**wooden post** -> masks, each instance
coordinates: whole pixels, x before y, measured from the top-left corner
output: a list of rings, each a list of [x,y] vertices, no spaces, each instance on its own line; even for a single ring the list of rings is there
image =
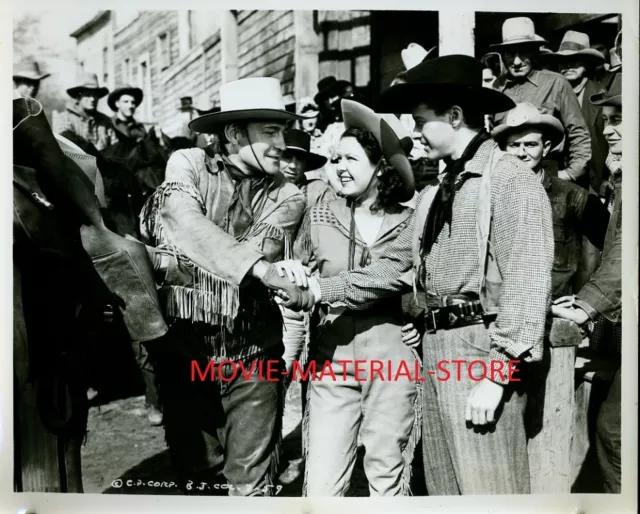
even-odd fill
[[[224,83],[237,80],[238,76],[238,28],[236,16],[232,10],[226,10],[221,12],[220,18],[221,72],[221,82]]]
[[[553,318],[546,342],[545,354],[542,362],[532,366],[527,412],[528,449],[532,494],[543,493],[570,493],[573,480],[571,464],[571,446],[574,430],[573,424],[575,403],[574,384],[576,349],[582,339],[580,331],[576,324],[568,320]]]
[[[293,10],[294,20],[295,43],[294,54],[295,75],[294,80],[294,92],[295,100],[298,101],[305,97],[313,97],[316,92],[317,83],[319,79],[319,62],[320,38],[316,33],[314,27],[313,10]]]
[[[439,10],[439,56],[455,54],[461,54],[475,56],[475,40],[474,36],[475,22],[475,12],[464,12]]]

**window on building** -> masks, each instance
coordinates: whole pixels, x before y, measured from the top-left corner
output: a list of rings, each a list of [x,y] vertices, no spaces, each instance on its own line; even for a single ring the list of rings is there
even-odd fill
[[[139,108],[139,110],[141,121],[148,122],[152,120],[152,99],[151,78],[151,74],[149,54],[145,53],[139,58],[137,70],[137,86],[143,90],[144,96],[142,104]]]
[[[170,40],[167,33],[163,33],[158,36],[157,41],[157,46],[158,64],[160,71],[163,71],[171,66],[171,55]]]

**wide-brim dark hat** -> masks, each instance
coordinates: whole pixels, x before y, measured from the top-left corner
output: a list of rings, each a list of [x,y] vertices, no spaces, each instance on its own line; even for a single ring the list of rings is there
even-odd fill
[[[482,82],[483,65],[476,59],[467,55],[449,55],[432,59],[428,59],[406,72],[406,83],[394,85],[382,92],[376,108],[377,112],[394,113],[409,113],[419,102],[427,102],[431,98],[438,98],[455,96],[466,102],[472,101],[485,114],[492,114],[507,111],[515,107],[515,103],[507,96],[495,90],[483,87]]]
[[[79,94],[87,91],[96,94],[99,99],[105,96],[109,93],[108,88],[99,86],[97,75],[93,73],[88,73],[83,76],[79,82],[79,85],[67,89],[67,94],[73,98],[77,98]]]
[[[601,64],[605,62],[605,57],[602,53],[595,49],[590,47],[590,41],[589,36],[585,33],[570,30],[566,32],[559,46],[558,51],[545,54],[541,54],[541,59],[548,61],[566,61],[566,59],[572,59],[579,58],[589,62],[593,65]]]
[[[285,152],[293,154],[306,161],[306,171],[313,171],[321,168],[328,162],[328,158],[310,151],[310,136],[304,131],[296,129],[290,129],[285,132],[284,137],[286,149]]]
[[[279,79],[270,77],[253,77],[225,83],[220,86],[220,110],[198,117],[189,123],[189,128],[195,132],[204,133],[216,133],[227,124],[235,122],[248,121],[272,121],[284,123],[302,118],[301,116],[286,110]]]
[[[591,94],[590,101],[593,105],[602,106],[613,106],[622,107],[622,73],[617,73],[614,78],[608,90],[592,95]]]
[[[140,105],[144,96],[142,89],[128,85],[114,89],[114,91],[109,94],[107,101],[108,106],[115,112],[117,109],[116,103],[122,95],[129,95],[133,97],[137,105]]]
[[[413,146],[412,138],[398,118],[392,114],[380,114],[375,112],[367,106],[353,100],[343,99],[341,105],[344,124],[346,129],[357,127],[371,132],[380,146],[385,159],[398,173],[403,185],[399,202],[410,201],[415,193],[415,181],[412,167],[408,159],[410,153]]]
[[[210,109],[205,109],[207,110],[195,108],[196,112],[201,116],[209,114],[212,114],[220,112],[221,110],[220,106],[217,106]]]
[[[325,99],[333,96],[340,95],[345,88],[352,85],[348,80],[338,80],[333,76],[329,76],[320,80],[317,85],[318,89],[318,93],[314,96],[314,100],[317,105],[321,105]]]

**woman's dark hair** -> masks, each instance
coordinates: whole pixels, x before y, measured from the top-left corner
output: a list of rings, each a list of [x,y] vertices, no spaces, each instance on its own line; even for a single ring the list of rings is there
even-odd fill
[[[484,68],[492,70],[493,75],[497,78],[504,74],[504,66],[501,55],[496,52],[489,52],[483,56],[480,60]]]
[[[341,138],[350,137],[354,138],[362,147],[370,162],[374,165],[379,165],[378,170],[382,172],[378,177],[378,192],[376,200],[371,207],[371,212],[377,212],[381,210],[387,212],[391,212],[397,209],[399,203],[400,193],[403,186],[402,181],[395,169],[386,162],[383,157],[382,151],[378,142],[370,131],[354,127],[349,129],[344,132]]]

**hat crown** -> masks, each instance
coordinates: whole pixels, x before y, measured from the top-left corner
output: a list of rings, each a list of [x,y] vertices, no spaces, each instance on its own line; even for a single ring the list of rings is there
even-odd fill
[[[425,48],[420,45],[416,43],[410,43],[407,48],[403,49],[401,52],[401,57],[406,70],[408,70],[416,66],[422,62],[426,57],[429,53]]]
[[[505,20],[502,27],[502,36],[503,42],[508,42],[514,40],[527,40],[536,41],[535,27],[532,20],[527,17],[516,17]]]
[[[220,102],[221,112],[245,110],[271,109],[276,110],[285,110],[285,104],[281,89],[280,82],[277,78],[269,77],[254,77],[233,81],[220,85]]]
[[[320,91],[334,85],[337,81],[337,79],[333,76],[328,76],[319,80],[317,84],[317,89]]]
[[[540,117],[540,112],[534,105],[529,102],[517,103],[516,107],[508,112],[506,118],[505,123],[510,126],[516,127],[525,124],[539,121]]]
[[[40,68],[38,64],[35,60],[29,59],[25,59],[17,64],[16,68],[16,72],[26,72],[38,75],[42,74],[41,73]]]
[[[309,153],[310,147],[310,136],[304,131],[297,129],[290,129],[285,132],[284,136],[285,144],[287,148],[297,148]]]
[[[584,33],[579,32],[570,30],[566,32],[559,46],[559,51],[566,50],[580,50],[590,48],[590,40],[588,35]]]
[[[622,96],[622,73],[617,73],[614,78],[607,92],[606,91],[607,96],[611,97],[616,96]]]
[[[88,73],[84,72],[80,77],[78,81],[79,86],[93,88],[100,88],[99,84],[97,74],[93,73]]]
[[[436,59],[424,61],[414,68],[408,71],[406,77],[408,83],[426,83],[435,85],[440,84],[444,85],[477,86],[482,86],[482,75],[483,65],[476,59],[467,55],[461,55],[453,54],[440,57]]]

